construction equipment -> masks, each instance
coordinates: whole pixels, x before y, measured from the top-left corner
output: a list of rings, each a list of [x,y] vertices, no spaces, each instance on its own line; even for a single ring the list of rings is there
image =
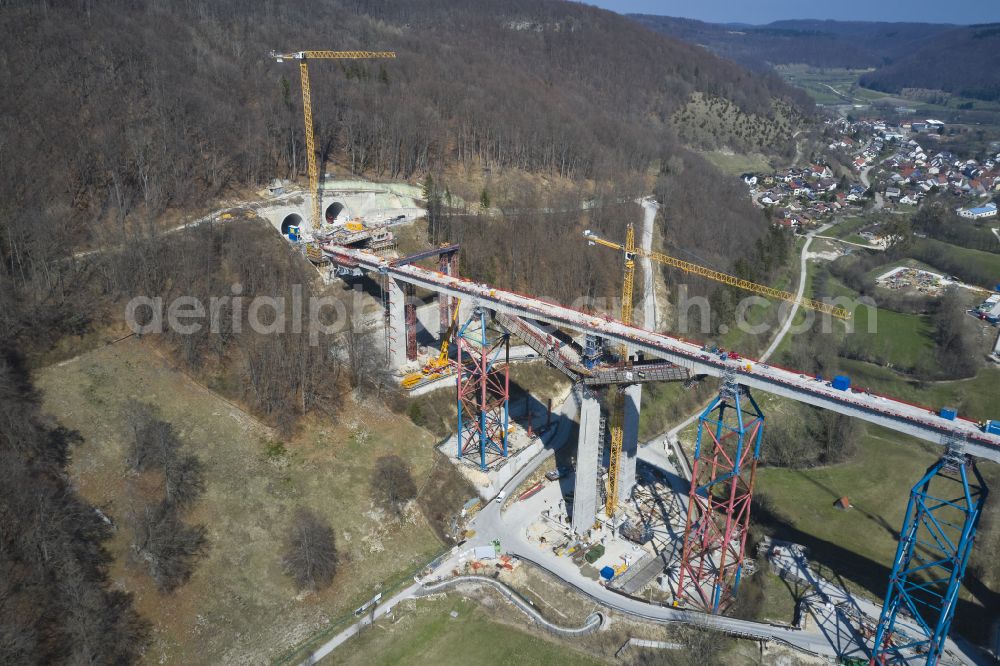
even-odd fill
[[[438,356],[428,361],[419,372],[409,374],[402,380],[402,387],[408,390],[425,381],[430,381],[444,376],[450,365],[449,356],[449,348],[450,340],[456,330],[460,301],[456,299],[451,321],[448,328],[442,338]]]
[[[608,517],[613,517],[617,508],[618,494],[619,467],[624,438],[624,396],[622,387],[615,387],[614,392],[610,433],[610,443],[608,477],[606,488],[605,512]],[[627,325],[631,325],[633,289],[635,268],[634,226],[630,223],[627,228],[626,241],[622,248],[624,255],[624,276],[621,309],[621,322]],[[623,363],[628,357],[627,345],[621,344],[618,350],[620,359]]]
[[[851,313],[843,308],[811,299],[801,298],[792,293],[763,285],[702,266],[653,251],[646,251],[633,245],[622,245],[599,237],[587,229],[584,234],[590,244],[597,244],[625,252],[627,267],[629,255],[647,257],[662,264],[718,282],[767,297],[791,303],[845,320],[851,319]],[[631,282],[626,285],[629,295],[631,295]]]
[[[634,226],[630,223],[627,228],[626,239],[624,245],[603,239],[589,230],[583,232],[590,245],[600,245],[622,251],[624,259],[624,273],[621,310],[621,322],[631,326],[633,289],[636,257],[643,256],[672,267],[759,294],[798,304],[803,307],[823,312],[842,319],[848,319],[852,316],[844,309],[810,299],[800,299],[794,294],[762,285],[656,252],[644,250],[635,246]],[[610,431],[609,469],[607,485],[606,513],[610,518],[617,509],[619,465],[623,442],[624,412],[624,397],[621,389],[616,389],[613,400]],[[619,349],[619,356],[624,361],[627,357],[627,350],[623,344]]]
[[[321,225],[319,191],[319,176],[316,156],[308,63],[308,59],[351,59],[396,58],[394,51],[302,51],[286,53],[279,53],[272,51],[270,55],[280,64],[286,60],[299,60],[300,76],[302,95],[310,194],[312,198],[312,226],[314,231],[319,229]]]

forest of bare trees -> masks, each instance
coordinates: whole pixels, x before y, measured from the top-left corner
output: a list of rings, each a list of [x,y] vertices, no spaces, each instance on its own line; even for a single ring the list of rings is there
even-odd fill
[[[303,174],[305,164],[296,68],[277,64],[266,56],[268,48],[394,48],[400,58],[386,63],[314,63],[312,78],[321,160],[364,175],[403,178],[450,166],[526,169],[575,178],[613,180],[618,173],[643,171],[658,158],[673,132],[668,118],[696,90],[732,101],[749,112],[769,113],[772,96],[792,96],[790,89],[774,79],[757,76],[690,45],[655,35],[617,15],[562,2],[343,2],[260,2],[165,5],[151,2],[85,4],[17,3],[0,14],[5,30],[3,82],[6,90],[31,89],[31,95],[11,96],[1,103],[7,128],[4,153],[18,158],[0,160],[0,181],[11,189],[2,214],[10,223],[2,240],[5,268],[21,280],[51,257],[77,244],[109,242],[143,219],[281,177]]]
[[[108,570],[111,559],[103,544],[116,528],[104,514],[84,501],[70,485],[65,469],[73,447],[81,441],[78,434],[61,428],[43,416],[23,358],[0,339],[0,664],[58,663],[131,663],[137,661],[148,639],[148,624],[135,613],[130,594],[109,587]]]

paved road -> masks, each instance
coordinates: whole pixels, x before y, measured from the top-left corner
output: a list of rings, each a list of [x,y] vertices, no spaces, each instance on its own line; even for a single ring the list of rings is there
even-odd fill
[[[871,250],[880,251],[885,251],[886,247],[876,245],[864,244],[853,242],[830,236],[824,236],[816,235],[815,237],[858,247]]]
[[[874,166],[867,166],[860,173],[860,179],[863,185],[867,188],[871,187],[868,177],[868,174],[873,167]],[[875,202],[873,210],[877,211],[882,209],[884,205],[883,197],[881,193],[875,191]]]
[[[421,588],[420,584],[414,583],[385,602],[375,607],[372,613],[367,613],[357,622],[335,636],[314,651],[302,662],[302,666],[316,664],[338,647],[351,638],[357,635],[366,627],[372,624],[373,620],[384,616],[388,613],[401,601],[415,597]]]
[[[617,594],[594,581],[584,578],[569,558],[557,557],[547,549],[528,542],[525,536],[525,529],[536,517],[532,515],[530,505],[514,502],[508,511],[502,513],[500,504],[491,501],[474,519],[471,526],[477,534],[465,546],[489,545],[494,539],[499,539],[503,550],[543,568],[572,586],[595,601],[607,607],[642,619],[666,623],[686,623],[762,640],[777,640],[818,655],[836,656],[837,652],[820,632],[810,633],[778,626],[704,614],[651,604]],[[510,493],[537,468],[547,456],[544,452],[518,473],[505,488]]]
[[[857,636],[855,627],[861,615],[866,616],[872,624],[877,624],[882,610],[881,606],[853,593],[819,576],[809,567],[806,558],[801,554],[782,548],[778,555],[771,558],[777,568],[794,579],[805,582],[810,588],[805,597],[809,604],[809,611],[823,634],[835,645],[849,645],[863,639]],[[977,665],[986,666],[989,662],[973,647],[964,642],[961,647],[949,638],[946,644],[946,651],[941,661],[941,666],[953,664],[962,666]],[[900,615],[897,619],[897,631],[920,637],[920,631],[914,621]]]
[[[807,270],[808,250],[815,235],[823,232],[833,226],[832,222],[824,225],[808,234],[800,254],[800,272],[798,288],[796,294],[798,300],[802,300],[807,282]],[[760,362],[766,362],[777,349],[790,329],[799,308],[799,302],[794,302],[791,307],[780,329],[765,352],[760,357]]]
[[[833,223],[828,223],[808,235],[805,243],[800,254],[800,275],[796,298],[802,299],[807,281],[807,274],[806,267],[808,250],[814,236],[830,228]],[[799,307],[799,303],[794,303],[783,323],[782,327],[772,341],[770,345],[759,360],[764,363],[773,355],[789,330]],[[703,410],[700,409],[669,430],[665,435],[667,441],[673,442],[677,441],[678,433],[688,427],[697,420]],[[656,441],[660,441],[663,436],[658,436],[648,442],[644,446]]]
[[[644,210],[644,219],[641,242],[641,247],[646,254],[641,259],[644,280],[643,309],[643,327],[654,331],[657,327],[657,311],[655,293],[655,284],[653,276],[652,262],[648,255],[652,250],[652,243],[655,217],[660,204],[651,197],[647,197],[639,201]]]
[[[845,606],[857,609],[871,617],[878,617],[880,607],[868,601],[854,597],[835,585],[816,576],[807,569],[799,575],[814,585],[815,602],[812,612],[817,622],[809,629],[802,630],[764,623],[714,616],[652,604],[618,594],[583,576],[569,558],[557,557],[547,548],[527,541],[526,527],[537,519],[530,504],[514,502],[502,510],[501,505],[491,501],[471,522],[477,535],[465,544],[465,548],[491,544],[494,539],[499,539],[503,550],[548,571],[601,605],[635,617],[662,623],[684,623],[760,640],[776,640],[792,647],[818,655],[831,657],[846,656],[867,658],[865,640],[855,633],[844,611]],[[985,664],[981,657],[969,648],[964,651],[949,641],[949,654],[942,664]],[[540,454],[515,476],[505,488],[509,495],[550,455],[550,451]],[[651,447],[642,457],[666,469],[673,468],[664,454],[651,455],[655,449]],[[559,424],[568,431],[571,424],[565,419]],[[789,561],[788,567],[799,566]]]

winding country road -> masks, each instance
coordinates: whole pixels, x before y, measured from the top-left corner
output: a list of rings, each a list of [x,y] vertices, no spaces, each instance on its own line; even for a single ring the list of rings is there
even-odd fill
[[[806,239],[800,254],[800,273],[798,286],[795,299],[799,300],[803,298],[808,276],[807,268],[808,250],[815,236],[829,229],[834,223],[830,222],[807,234]],[[788,312],[781,328],[759,360],[763,363],[767,361],[777,349],[789,331],[800,306],[798,302],[794,302]]]
[[[860,171],[860,180],[867,190],[871,188],[871,187],[868,175],[873,166],[868,166]],[[882,194],[878,192],[875,192],[875,202],[873,210],[877,211],[882,209],[884,205],[884,200]]]

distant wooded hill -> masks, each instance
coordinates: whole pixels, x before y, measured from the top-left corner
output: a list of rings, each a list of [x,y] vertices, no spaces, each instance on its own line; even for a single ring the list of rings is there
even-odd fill
[[[374,177],[408,178],[453,165],[519,169],[573,178],[606,179],[624,171],[641,174],[676,141],[675,115],[697,91],[727,101],[758,120],[775,114],[775,99],[783,99],[780,122],[787,128],[788,106],[808,110],[809,101],[771,74],[755,73],[678,40],[657,35],[614,13],[559,0],[327,0],[323,2],[246,0],[188,3],[113,0],[102,3],[13,3],[0,16],[5,39],[0,80],[8,94],[0,102],[6,124],[5,153],[19,157],[0,161],[8,214],[30,216],[29,228],[38,228],[47,215],[60,218],[55,230],[79,229],[110,213],[121,219],[183,205],[279,177],[305,173],[298,71],[294,63],[276,64],[267,54],[270,49],[395,49],[400,56],[395,61],[317,62],[311,67],[318,143],[324,160]],[[789,146],[767,133],[737,138],[748,148],[772,152],[771,145]]]
[[[758,69],[780,64],[801,63],[817,67],[872,68],[876,70],[862,78],[862,85],[897,94],[904,88],[936,89],[975,98],[991,100],[1000,97],[1000,25],[960,26],[942,24],[799,20],[780,21],[761,26],[715,24],[679,18],[648,15],[631,15],[633,19],[657,32],[700,44],[716,54]]]
[[[986,100],[1000,100],[1000,24],[991,24],[950,30],[927,40],[924,44],[871,73],[862,77],[861,84],[867,87],[893,93],[901,92],[905,88],[917,88],[936,89],[968,97]]]

